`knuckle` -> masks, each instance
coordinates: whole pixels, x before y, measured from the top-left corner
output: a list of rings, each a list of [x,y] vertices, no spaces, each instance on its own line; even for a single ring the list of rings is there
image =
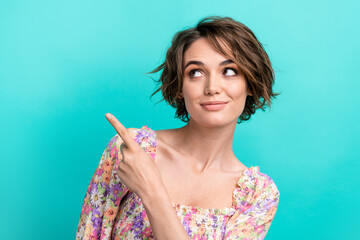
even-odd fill
[[[120,162],[119,160],[118,169],[117,170],[121,172],[125,171],[124,170],[125,164],[122,159]]]

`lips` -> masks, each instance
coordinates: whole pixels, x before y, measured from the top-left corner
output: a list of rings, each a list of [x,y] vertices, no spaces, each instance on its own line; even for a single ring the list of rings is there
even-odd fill
[[[202,105],[212,105],[221,104],[225,104],[228,102],[222,101],[210,101],[206,102],[200,104]]]
[[[207,101],[209,102],[205,102],[201,104],[199,104],[207,110],[212,111],[221,109],[225,107],[227,103],[228,102],[220,101]]]

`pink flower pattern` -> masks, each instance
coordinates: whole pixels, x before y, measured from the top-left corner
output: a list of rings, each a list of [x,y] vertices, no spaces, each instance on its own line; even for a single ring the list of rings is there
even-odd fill
[[[91,180],[84,199],[76,234],[76,239],[99,239],[103,240],[110,239],[155,239],[151,229],[149,220],[140,198],[123,184],[117,174],[117,166],[121,158],[120,145],[124,142],[117,133],[109,142],[104,151],[99,164]],[[243,172],[238,181],[238,185],[233,191],[233,207],[220,209],[208,209],[178,204],[172,205],[185,229],[191,239],[224,239],[231,240],[240,239],[244,240],[257,239],[264,239],[276,213],[278,206],[280,194],[273,180],[267,175],[260,172],[258,166],[252,166]],[[146,125],[140,128],[127,128],[128,132],[139,145],[155,159],[156,149],[156,133]],[[110,182],[105,180],[111,175]]]

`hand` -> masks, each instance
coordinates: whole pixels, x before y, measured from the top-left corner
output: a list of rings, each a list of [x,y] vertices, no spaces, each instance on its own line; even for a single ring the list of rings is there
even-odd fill
[[[142,149],[139,145],[130,135],[126,128],[111,114],[107,113],[105,116],[115,129],[123,141],[120,148],[121,150],[122,159],[119,163],[118,167],[117,172],[121,180],[131,191],[135,193],[141,198],[153,195],[156,192],[164,186],[162,181],[161,174],[159,170],[152,157]]]

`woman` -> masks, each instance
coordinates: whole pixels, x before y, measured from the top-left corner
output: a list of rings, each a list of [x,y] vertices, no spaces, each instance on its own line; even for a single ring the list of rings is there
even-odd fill
[[[76,239],[249,239],[264,239],[277,210],[279,199],[279,192],[274,182],[268,175],[261,173],[258,166],[247,167],[238,160],[231,149],[236,124],[249,119],[256,109],[263,107],[265,103],[270,106],[271,98],[279,94],[273,93],[274,75],[270,61],[261,44],[249,28],[231,18],[214,16],[200,20],[196,27],[176,33],[166,56],[165,62],[151,73],[164,69],[160,78],[161,85],[153,94],[161,90],[165,100],[177,109],[176,116],[188,124],[178,129],[153,130],[146,125],[140,128],[125,128],[111,113],[105,115],[118,133],[109,141],[88,188],[81,213]]]

